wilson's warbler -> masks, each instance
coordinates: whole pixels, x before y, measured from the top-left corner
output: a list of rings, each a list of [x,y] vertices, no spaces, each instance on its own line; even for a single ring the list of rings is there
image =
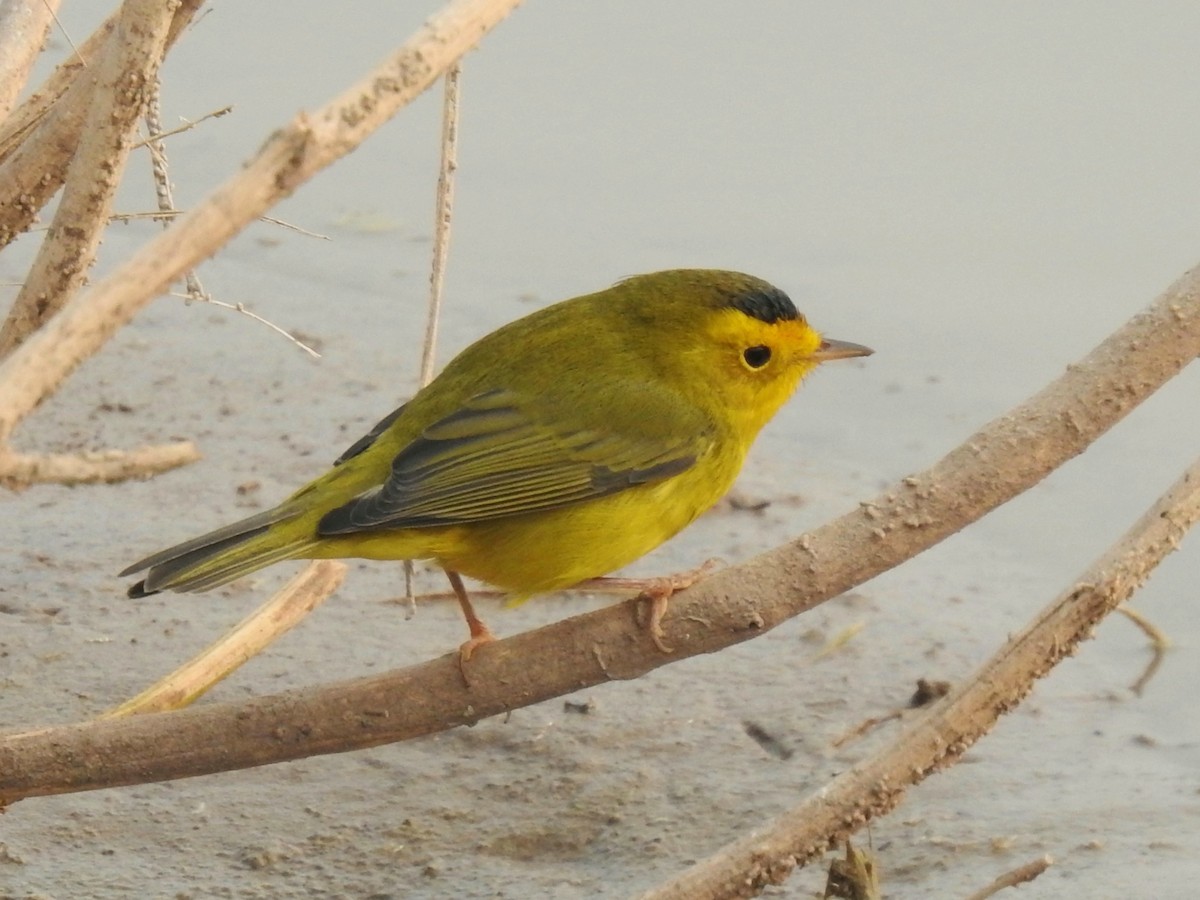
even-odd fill
[[[206,591],[280,560],[299,558],[433,559],[447,571],[472,633],[462,658],[492,635],[475,615],[457,572],[510,591],[513,601],[578,584],[629,564],[685,528],[730,488],[755,437],[812,368],[827,360],[869,355],[865,346],[821,338],[782,291],[759,279],[732,271],[682,269],[631,277],[605,290],[552,305],[498,329],[460,353],[438,377],[344,452],[331,469],[276,507],[145,558],[120,574],[150,570],[128,593],[137,598],[163,590]],[[657,643],[661,603],[652,624]]]

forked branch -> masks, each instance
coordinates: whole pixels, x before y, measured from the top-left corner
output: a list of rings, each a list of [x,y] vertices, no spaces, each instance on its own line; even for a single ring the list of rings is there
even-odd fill
[[[351,151],[395,113],[418,96],[518,4],[520,0],[454,0],[427,21],[409,41],[362,80],[308,116],[303,114],[274,133],[246,166],[102,280],[70,301],[57,315],[0,364],[0,444],[8,440],[17,424],[64,380],[83,361],[176,279],[212,254],[239,231],[319,171]]]

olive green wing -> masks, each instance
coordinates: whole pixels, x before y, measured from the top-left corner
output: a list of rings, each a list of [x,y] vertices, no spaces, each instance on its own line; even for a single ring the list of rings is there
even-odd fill
[[[703,415],[675,397],[639,387],[632,397],[615,398],[634,426],[620,429],[603,410],[574,411],[575,424],[557,426],[539,420],[515,392],[495,389],[478,395],[430,426],[395,456],[385,483],[326,513],[318,525],[318,534],[326,536],[376,530],[444,526],[492,520],[575,504],[676,475],[692,467],[712,440],[712,427]]]
[[[408,404],[403,404],[378,422],[368,433],[357,440],[334,461],[334,467],[338,466],[350,459],[354,458],[373,445],[379,437],[383,435],[404,412]]]

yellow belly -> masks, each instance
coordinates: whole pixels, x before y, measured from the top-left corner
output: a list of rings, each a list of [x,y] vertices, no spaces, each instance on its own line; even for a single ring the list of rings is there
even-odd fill
[[[326,540],[314,549],[313,556],[383,559],[433,559],[448,568],[513,593],[515,600],[570,586],[625,566],[671,538],[717,501],[729,489],[742,460],[721,460],[711,457],[686,472],[661,482],[630,488],[610,496],[564,508],[460,526],[371,533]]]

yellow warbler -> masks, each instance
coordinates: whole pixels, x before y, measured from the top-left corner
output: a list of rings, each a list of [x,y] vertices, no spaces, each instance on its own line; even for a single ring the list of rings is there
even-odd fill
[[[128,593],[135,598],[162,590],[205,591],[277,561],[296,558],[433,559],[448,572],[472,633],[462,657],[492,636],[474,613],[457,572],[510,591],[514,600],[579,584],[626,565],[673,536],[716,502],[731,486],[756,435],[814,366],[829,360],[869,355],[869,348],[821,337],[781,290],[753,276],[721,270],[680,269],[631,277],[602,291],[555,304],[502,327],[461,352],[438,377],[349,448],[329,470],[274,508],[142,559],[121,574],[149,571]],[[665,596],[656,596],[655,638]]]

